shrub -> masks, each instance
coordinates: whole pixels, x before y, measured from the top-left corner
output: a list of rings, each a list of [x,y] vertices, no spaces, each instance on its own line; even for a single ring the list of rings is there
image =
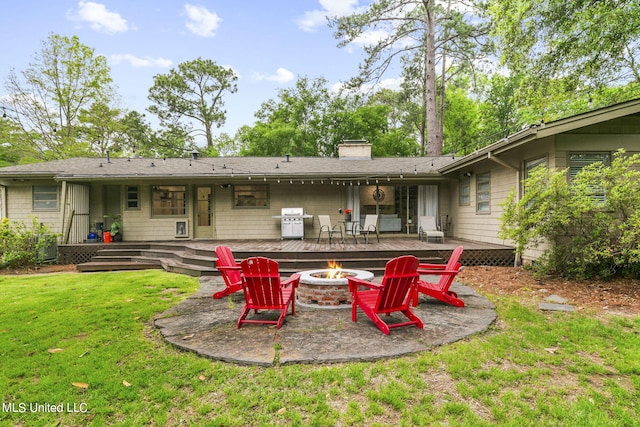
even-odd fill
[[[502,205],[504,209],[500,234],[514,242],[516,251],[521,256],[528,248],[535,248],[544,242],[546,249],[534,267],[538,273],[558,273],[571,278],[604,277],[615,275],[640,277],[640,155],[627,156],[621,149],[615,156],[610,166],[599,163],[586,166],[569,183],[566,170],[549,170],[543,166],[536,168],[524,182],[526,192],[519,201],[514,190]]]
[[[3,218],[0,222],[0,268],[18,268],[36,264],[42,262],[42,258],[43,250],[56,240],[56,236],[45,225],[38,223],[37,219],[32,219],[32,225],[29,229],[24,223],[17,221],[11,221],[7,218]]]

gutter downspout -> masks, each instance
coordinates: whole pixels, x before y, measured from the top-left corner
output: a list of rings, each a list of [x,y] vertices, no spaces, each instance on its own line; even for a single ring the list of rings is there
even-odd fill
[[[487,154],[487,159],[492,161],[508,169],[514,170],[516,174],[517,196],[517,201],[519,202],[523,196],[522,191],[522,185],[520,184],[521,180],[521,173],[520,169],[513,166],[495,156],[490,150]],[[520,265],[521,265],[522,261],[520,256],[516,254],[514,261],[514,267]]]
[[[62,243],[67,243],[66,240],[69,236],[65,236],[65,220],[68,206],[67,205],[67,181],[62,181],[61,185],[61,189],[60,202],[62,205],[59,222],[60,224],[60,228],[59,235],[62,236]]]
[[[6,194],[7,194],[6,186],[2,185],[0,185],[0,219],[6,218],[8,214],[7,213],[6,202],[7,204],[7,198]]]

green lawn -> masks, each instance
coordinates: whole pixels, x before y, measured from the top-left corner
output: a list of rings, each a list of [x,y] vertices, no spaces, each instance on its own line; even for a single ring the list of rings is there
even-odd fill
[[[486,333],[421,354],[385,361],[328,365],[298,365],[267,368],[240,366],[200,358],[166,344],[152,325],[154,315],[174,305],[198,289],[197,278],[155,271],[86,274],[55,274],[35,276],[0,276],[0,388],[2,395],[0,426],[104,425],[319,426],[347,425],[364,426],[460,425],[565,426],[634,426],[640,421],[640,318],[609,317],[603,320],[577,313],[543,313],[516,299],[487,295],[497,306],[499,321]]]

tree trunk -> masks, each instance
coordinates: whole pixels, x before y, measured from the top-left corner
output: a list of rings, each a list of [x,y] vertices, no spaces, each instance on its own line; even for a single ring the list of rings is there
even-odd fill
[[[209,148],[213,147],[213,135],[211,127],[211,125],[207,124],[206,127],[205,132],[206,134],[207,148]]]
[[[446,73],[446,49],[443,44],[442,53],[441,65],[440,90],[440,105],[438,117],[438,133],[440,137],[440,148],[441,146],[440,154],[442,154],[443,147],[444,143],[444,119],[446,104],[446,79],[445,81]],[[445,38],[446,40],[446,33]]]
[[[419,115],[420,120],[418,124],[421,151],[419,155],[425,156],[427,152],[428,140],[427,110],[428,110],[427,82],[428,58],[425,53],[423,60],[423,65],[424,69],[422,75],[421,87],[422,89],[422,99],[421,106],[424,113]],[[425,45],[427,44],[425,39]]]
[[[426,64],[426,81],[424,96],[424,103],[426,107],[426,112],[427,128],[428,132],[427,137],[427,156],[437,156],[442,154],[442,134],[439,128],[438,123],[436,87],[435,46],[435,24],[434,20],[435,16],[433,0],[424,1],[427,24],[426,44],[425,48]]]

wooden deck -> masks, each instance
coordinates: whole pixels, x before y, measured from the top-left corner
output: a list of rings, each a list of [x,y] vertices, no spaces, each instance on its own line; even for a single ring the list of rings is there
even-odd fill
[[[345,267],[381,271],[388,259],[405,254],[413,254],[423,261],[434,262],[445,262],[455,247],[462,245],[465,249],[462,259],[463,265],[511,266],[514,261],[513,247],[450,239],[442,243],[420,241],[414,236],[382,236],[379,243],[374,236],[366,245],[361,235],[356,243],[351,235],[344,242],[334,241],[330,245],[327,239],[284,240],[199,240],[148,242],[93,243],[74,245],[61,245],[58,249],[58,262],[77,264],[78,271],[96,271],[153,268],[158,268],[198,276],[219,274],[215,268],[215,247],[219,245],[229,246],[238,260],[252,256],[265,256],[278,260],[283,273],[324,267],[328,261],[338,261]]]
[[[404,251],[408,253],[427,250],[440,251],[450,251],[461,244],[467,250],[513,250],[513,247],[476,242],[466,241],[449,238],[444,243],[419,241],[416,237],[391,237],[381,236],[379,244],[374,236],[370,239],[368,244],[365,243],[362,236],[358,237],[357,245],[352,236],[348,236],[344,243],[336,242],[334,238],[330,246],[328,239],[323,237],[318,244],[315,239],[295,240],[242,240],[220,241],[193,241],[188,243],[194,247],[207,247],[221,245],[226,245],[237,251],[276,252],[359,252]]]

